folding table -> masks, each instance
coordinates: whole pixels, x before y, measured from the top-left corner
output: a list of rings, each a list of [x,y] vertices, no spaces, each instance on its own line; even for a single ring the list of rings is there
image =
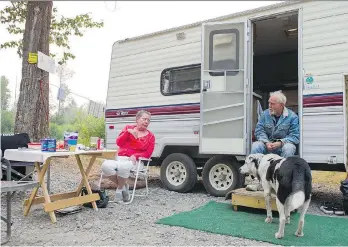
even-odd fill
[[[7,149],[4,154],[4,158],[8,160],[14,160],[28,162],[35,162],[35,168],[38,173],[38,181],[39,185],[33,189],[29,199],[25,200],[24,205],[24,216],[27,216],[30,210],[32,205],[44,203],[44,211],[49,213],[52,223],[57,222],[54,210],[65,208],[71,206],[80,205],[85,203],[92,202],[93,208],[97,211],[98,209],[95,202],[100,199],[98,193],[93,193],[88,182],[88,176],[97,158],[110,159],[115,159],[118,150],[100,150],[86,151],[80,150],[73,152],[66,151],[48,152],[42,152],[41,150],[21,149]],[[71,192],[49,195],[44,178],[52,158],[66,158],[70,156],[75,156],[82,178],[81,182],[76,190]],[[89,164],[86,170],[84,170],[81,160],[81,156],[90,156]],[[87,188],[88,195],[81,195],[81,192],[83,185]],[[41,187],[44,196],[36,197],[38,190]],[[44,163],[41,169],[40,167],[40,163]]]

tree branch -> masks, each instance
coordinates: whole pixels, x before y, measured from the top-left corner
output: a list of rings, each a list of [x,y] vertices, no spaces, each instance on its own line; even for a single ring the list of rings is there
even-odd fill
[[[56,7],[54,7],[52,12],[51,21],[51,28],[49,40],[49,44],[54,44],[58,47],[65,48],[62,58],[59,62],[59,64],[65,64],[68,60],[76,58],[70,51],[71,50],[69,37],[76,36],[82,37],[87,29],[96,28],[100,28],[104,25],[103,21],[97,22],[92,19],[90,15],[92,13],[81,14],[71,18],[69,18],[62,16],[58,17],[58,11]],[[6,28],[9,33],[15,35],[23,35],[24,31],[24,27],[27,11],[27,1],[11,1],[12,6],[8,6],[0,11],[0,23],[7,24]],[[7,41],[0,45],[0,49],[17,48],[17,53],[21,58],[22,54],[22,39],[17,41]]]
[[[16,1],[11,1],[11,3],[16,12],[17,12],[18,16],[21,16],[21,13],[20,12],[17,8],[14,3]]]

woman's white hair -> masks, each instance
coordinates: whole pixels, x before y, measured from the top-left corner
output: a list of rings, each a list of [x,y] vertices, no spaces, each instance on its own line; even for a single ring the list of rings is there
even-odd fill
[[[270,93],[270,97],[275,96],[277,98],[277,102],[281,104],[284,104],[285,105],[287,100],[286,96],[283,94],[281,90],[273,92]]]
[[[141,110],[137,112],[136,116],[136,120],[137,120],[143,116],[145,114],[149,115],[150,116],[151,116],[150,112],[149,112],[145,110]]]

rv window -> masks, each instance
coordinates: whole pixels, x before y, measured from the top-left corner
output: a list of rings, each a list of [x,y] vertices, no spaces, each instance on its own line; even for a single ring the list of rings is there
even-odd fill
[[[190,65],[178,67],[169,68],[162,71],[161,76],[161,93],[165,96],[173,95],[177,94],[196,93],[200,92],[201,68],[200,64],[193,64],[195,65]]]
[[[229,29],[227,30],[215,30],[210,33],[209,48],[209,70],[217,70],[230,71],[230,72],[225,73],[230,76],[238,75],[238,71],[231,71],[232,70],[239,70],[239,31],[236,29]],[[215,76],[223,76],[225,72],[210,72],[210,75]]]

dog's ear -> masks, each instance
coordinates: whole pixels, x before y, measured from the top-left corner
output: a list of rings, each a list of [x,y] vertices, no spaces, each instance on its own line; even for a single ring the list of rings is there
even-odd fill
[[[276,160],[272,158],[273,159],[268,160],[270,161],[270,165],[272,166],[276,166],[282,159],[278,159]]]
[[[258,165],[259,165],[258,159],[254,158],[252,158],[252,161],[255,165],[256,169],[258,169]]]

